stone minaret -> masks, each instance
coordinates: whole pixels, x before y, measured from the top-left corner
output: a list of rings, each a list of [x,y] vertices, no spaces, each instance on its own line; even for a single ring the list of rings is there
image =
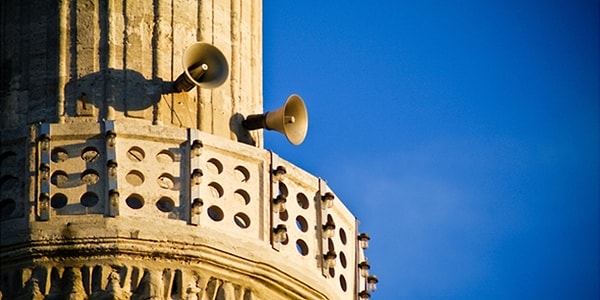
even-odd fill
[[[262,131],[246,131],[241,124],[247,115],[262,113],[262,2],[258,0],[61,0],[5,0],[1,2],[0,157],[0,299],[367,299],[378,278],[368,273],[369,266],[364,253],[368,236],[359,232],[357,220],[322,179],[308,173],[263,148]],[[197,87],[187,92],[175,92],[172,85],[183,71],[182,58],[184,50],[198,41],[220,48],[228,63],[228,76],[222,85],[211,89]]]

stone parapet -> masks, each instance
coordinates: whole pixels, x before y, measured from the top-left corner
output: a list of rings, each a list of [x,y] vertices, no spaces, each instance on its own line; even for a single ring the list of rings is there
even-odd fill
[[[125,119],[95,123],[68,124],[44,123],[24,129],[3,130],[0,149],[1,265],[0,290],[9,299],[22,295],[64,295],[70,293],[82,295],[72,299],[187,299],[353,299],[367,285],[357,266],[366,260],[358,239],[358,222],[323,180],[304,171],[269,151],[192,129],[152,125],[149,121]]]

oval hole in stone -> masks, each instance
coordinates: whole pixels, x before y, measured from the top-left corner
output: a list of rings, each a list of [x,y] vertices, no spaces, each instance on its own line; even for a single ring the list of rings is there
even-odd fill
[[[56,193],[58,194],[53,195],[50,202],[51,207],[58,209],[62,208],[66,206],[68,202],[68,198],[64,194],[60,193]]]
[[[167,150],[161,150],[156,156],[157,161],[161,163],[171,163],[175,161],[175,156],[171,151]]]
[[[248,205],[250,202],[250,197],[248,193],[245,190],[239,189],[234,192],[234,196],[237,201],[245,205]]]
[[[139,209],[143,207],[144,203],[145,202],[143,197],[141,195],[137,194],[132,194],[126,199],[126,203],[130,208],[135,209]]]
[[[0,218],[8,218],[16,209],[16,204],[15,200],[11,199],[5,199],[0,202]]]
[[[340,262],[343,268],[346,268],[347,264],[346,256],[345,255],[343,251],[340,251],[340,255],[339,256]]]
[[[244,229],[249,227],[250,225],[250,219],[246,214],[239,212],[234,216],[234,220],[235,224]]]
[[[223,196],[224,192],[223,188],[219,184],[215,182],[211,182],[208,186],[210,190],[211,194],[215,198],[220,198]]]
[[[7,175],[0,178],[0,192],[2,192],[2,194],[7,193],[8,193],[8,191],[17,187],[19,181],[17,177],[11,175]]]
[[[299,206],[303,209],[308,209],[309,207],[309,201],[306,195],[302,193],[298,193],[296,199],[297,197],[297,202]]]
[[[340,239],[343,245],[346,245],[347,241],[347,238],[345,230],[342,227],[341,229],[340,227],[339,232]]]
[[[62,187],[66,186],[69,180],[68,174],[66,172],[59,170],[53,173],[51,177],[51,183],[57,186],[58,187]]]
[[[303,232],[307,232],[308,228],[308,224],[305,218],[304,217],[299,215],[299,216],[296,217],[296,224],[299,230]]]
[[[0,155],[0,167],[4,168],[9,167],[15,166],[16,164],[16,153],[12,151],[8,151],[3,153]]]
[[[299,253],[303,256],[305,256],[307,255],[309,251],[308,246],[305,241],[301,240],[303,239],[298,239],[296,242],[296,248]]]
[[[100,154],[97,148],[93,147],[90,146],[83,149],[81,154],[81,158],[85,161],[89,163],[94,162],[99,158]]]
[[[234,175],[237,181],[242,182],[247,182],[250,178],[250,174],[248,170],[244,167],[242,166],[238,166],[234,168]]]
[[[346,292],[347,290],[347,283],[345,277],[342,275],[341,274],[339,278],[340,282],[340,286],[342,290],[342,291]]]
[[[142,148],[136,146],[132,146],[127,152],[127,157],[132,161],[137,162],[141,162],[145,157],[145,153]]]
[[[57,163],[63,162],[67,160],[69,158],[69,154],[68,153],[65,149],[60,147],[57,147],[53,149],[51,153],[51,160]]]
[[[163,173],[158,177],[157,182],[160,187],[164,189],[173,189],[175,185],[175,181],[174,177],[170,174],[166,173]]]
[[[175,207],[174,202],[171,198],[167,197],[161,197],[156,203],[157,208],[161,211],[164,212],[169,212],[173,211],[174,207]]]
[[[287,186],[282,182],[279,182],[278,185],[279,190],[280,194],[285,196],[287,197],[289,195]]]
[[[210,218],[214,221],[221,221],[224,217],[223,211],[217,206],[212,206],[207,209],[207,212]]]
[[[208,160],[206,166],[207,164],[207,169],[212,173],[216,175],[221,174],[223,170],[223,166],[221,162],[218,160],[214,158],[213,158],[209,160]]]
[[[87,192],[83,194],[80,200],[80,202],[83,206],[87,207],[91,207],[95,206],[98,202],[99,200],[98,195],[92,192]]]
[[[125,178],[127,182],[133,186],[137,186],[142,185],[145,179],[144,176],[142,172],[136,170],[132,170],[127,174]]]
[[[98,172],[92,169],[87,169],[89,170],[85,170],[81,175],[81,178],[80,178],[83,183],[87,185],[92,185],[97,183],[99,179],[99,175]]]

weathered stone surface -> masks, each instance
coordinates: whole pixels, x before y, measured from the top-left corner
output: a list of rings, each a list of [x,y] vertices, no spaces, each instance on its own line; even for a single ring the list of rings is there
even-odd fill
[[[0,86],[0,128],[12,128],[39,122],[97,122],[103,119],[119,119],[128,118],[145,119],[157,124],[196,128],[206,132],[262,147],[262,134],[258,131],[250,133],[241,127],[241,120],[238,116],[262,112],[262,66],[256,62],[262,60],[262,13],[260,1],[223,0],[209,1],[130,0],[124,1],[103,0],[27,1],[10,0],[2,2],[2,48],[0,54],[2,78]],[[198,40],[212,43],[223,52],[229,64],[229,78],[220,88],[211,90],[197,88],[187,93],[173,93],[171,84],[183,72],[182,59],[183,51]],[[92,108],[82,108],[82,98],[86,98],[85,103]]]

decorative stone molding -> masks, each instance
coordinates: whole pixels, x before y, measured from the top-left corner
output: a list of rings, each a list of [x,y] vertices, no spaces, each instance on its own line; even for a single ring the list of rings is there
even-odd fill
[[[101,265],[62,268],[58,266],[51,267],[39,266],[34,269],[24,269],[19,272],[13,272],[13,276],[22,278],[22,287],[18,287],[18,282],[11,282],[16,288],[6,290],[4,295],[6,299],[33,300],[61,300],[65,299],[80,300],[144,300],[148,299],[207,300],[248,300],[253,299],[252,287],[240,285],[217,277],[200,275],[195,271],[176,269],[152,269],[120,265]]]

